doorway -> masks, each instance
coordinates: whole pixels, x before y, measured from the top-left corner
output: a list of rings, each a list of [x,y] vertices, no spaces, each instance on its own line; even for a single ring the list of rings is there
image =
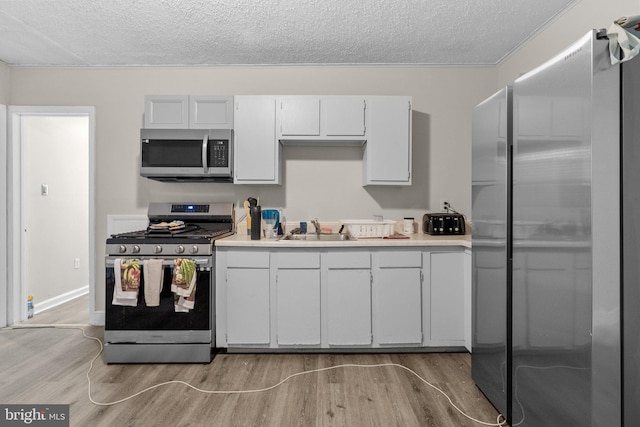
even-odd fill
[[[9,136],[10,140],[9,171],[9,221],[10,225],[9,248],[9,269],[11,301],[9,323],[17,323],[27,319],[27,296],[33,294],[36,314],[89,292],[89,321],[93,320],[94,306],[94,194],[94,107],[9,107]]]

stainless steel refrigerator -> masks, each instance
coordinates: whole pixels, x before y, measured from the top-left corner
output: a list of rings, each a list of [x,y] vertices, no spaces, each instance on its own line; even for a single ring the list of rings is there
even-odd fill
[[[473,246],[473,315],[472,376],[482,391],[513,426],[596,426],[635,425],[640,416],[640,225],[640,149],[640,117],[640,63],[638,59],[614,66],[610,64],[606,33],[593,31],[546,63],[528,73],[476,107],[473,113],[472,236]]]

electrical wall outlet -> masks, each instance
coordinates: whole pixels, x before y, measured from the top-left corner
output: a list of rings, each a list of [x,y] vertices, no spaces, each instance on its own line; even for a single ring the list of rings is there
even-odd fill
[[[449,199],[441,199],[440,203],[441,209],[443,212],[447,212],[450,208],[451,206],[449,201],[447,200]]]

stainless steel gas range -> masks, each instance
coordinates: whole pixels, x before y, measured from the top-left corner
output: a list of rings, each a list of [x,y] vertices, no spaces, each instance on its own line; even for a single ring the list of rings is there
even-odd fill
[[[113,235],[106,240],[106,278],[105,343],[104,358],[107,363],[209,363],[213,358],[215,343],[215,313],[214,294],[215,240],[234,233],[234,207],[232,203],[151,203],[148,209],[149,228],[143,230]]]

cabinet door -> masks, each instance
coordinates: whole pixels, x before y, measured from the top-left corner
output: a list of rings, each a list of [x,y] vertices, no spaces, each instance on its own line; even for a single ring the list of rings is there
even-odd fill
[[[368,119],[367,140],[365,147],[364,162],[365,185],[411,185],[411,103],[409,97],[368,97],[367,102]]]
[[[328,269],[327,305],[328,335],[328,345],[335,346],[368,345],[372,344],[371,309],[371,269]]]
[[[454,340],[463,346],[465,338],[465,294],[464,290],[465,282],[465,252],[430,253],[430,339],[433,346],[439,341],[447,341],[450,346]]]
[[[189,97],[185,95],[149,95],[145,97],[144,128],[153,129],[185,129],[189,127]]]
[[[376,328],[375,333],[376,341],[380,344],[422,344],[422,335],[421,272],[420,268],[383,268],[376,270],[374,277],[374,288],[376,303],[376,309],[374,315]]]
[[[276,98],[271,96],[235,96],[234,130],[234,160],[235,172],[234,183],[259,184],[280,184],[280,147],[276,137]]]
[[[227,272],[227,343],[231,345],[236,344],[270,344],[269,273],[269,268],[229,268]]]
[[[232,129],[234,124],[233,119],[233,96],[189,96],[189,126],[193,129]]]
[[[289,97],[280,97],[280,134],[283,136],[320,136],[320,98],[315,96],[291,96]]]
[[[324,129],[323,134],[329,137],[344,136],[365,136],[365,99],[360,97],[336,96],[334,97],[322,97],[321,102],[322,115],[324,122]]]
[[[326,281],[322,284],[326,286],[323,302],[325,304],[324,319],[326,329],[324,338],[329,346],[368,346],[372,344],[372,328],[371,255],[370,251],[352,250],[331,250],[322,255],[323,272]]]
[[[277,345],[320,345],[320,269],[283,269],[278,271],[277,278],[277,301],[276,305],[277,325]]]

